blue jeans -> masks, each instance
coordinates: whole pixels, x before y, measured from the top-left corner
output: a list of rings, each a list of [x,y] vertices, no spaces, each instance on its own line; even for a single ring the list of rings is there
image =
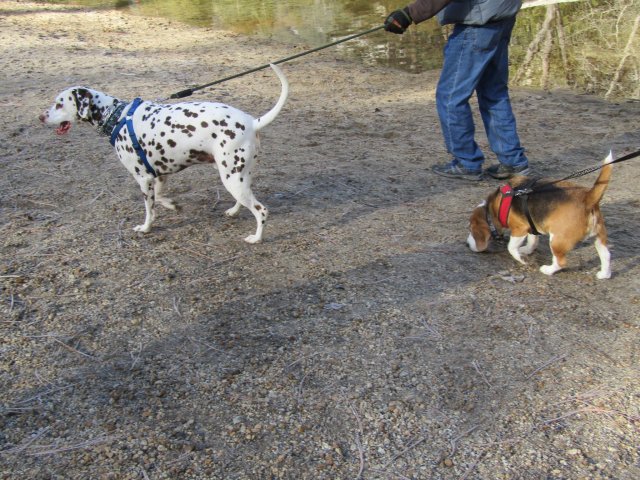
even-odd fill
[[[484,160],[484,156],[474,139],[475,129],[469,99],[476,92],[481,116],[491,149],[495,153],[502,164],[509,166],[527,165],[528,161],[520,144],[515,121],[510,102],[508,88],[508,46],[516,18],[512,18],[480,26],[456,24],[444,50],[444,62],[436,92],[436,104],[447,151],[465,168],[472,171],[481,171]]]

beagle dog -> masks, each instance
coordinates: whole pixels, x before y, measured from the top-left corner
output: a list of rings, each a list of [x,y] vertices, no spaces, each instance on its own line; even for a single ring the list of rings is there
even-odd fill
[[[466,241],[473,252],[484,252],[488,247],[491,240],[499,238],[505,230],[510,230],[510,238],[508,244],[508,252],[519,262],[525,264],[521,256],[531,254],[537,247],[539,240],[539,234],[547,234],[553,258],[551,265],[540,266],[540,271],[548,276],[566,267],[566,255],[582,240],[595,236],[595,246],[602,266],[597,274],[597,279],[606,279],[611,277],[610,253],[607,247],[607,234],[599,204],[608,185],[612,170],[613,157],[611,153],[605,159],[599,175],[593,187],[589,189],[564,180],[533,179],[521,176],[513,177],[510,182],[489,195],[487,199],[475,208],[470,219],[470,233]]]

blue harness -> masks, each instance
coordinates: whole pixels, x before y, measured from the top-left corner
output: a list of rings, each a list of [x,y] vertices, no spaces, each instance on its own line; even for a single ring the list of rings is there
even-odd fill
[[[140,159],[142,160],[147,172],[157,178],[157,174],[149,162],[144,151],[138,142],[133,125],[132,117],[138,107],[142,102],[141,98],[137,97],[132,103],[124,118],[121,119],[111,134],[110,142],[114,147],[118,135],[123,126],[126,124],[133,146]]]

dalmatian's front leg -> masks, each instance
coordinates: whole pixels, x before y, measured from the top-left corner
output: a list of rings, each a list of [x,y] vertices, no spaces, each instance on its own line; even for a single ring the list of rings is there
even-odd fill
[[[155,179],[152,177],[145,177],[136,177],[144,197],[146,214],[145,220],[144,224],[134,227],[134,231],[145,233],[149,232],[151,225],[155,218]]]

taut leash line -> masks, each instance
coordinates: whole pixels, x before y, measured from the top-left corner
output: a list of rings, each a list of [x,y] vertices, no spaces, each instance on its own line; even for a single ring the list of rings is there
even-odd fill
[[[587,168],[573,173],[562,179],[555,182],[554,183],[582,176],[593,172],[602,169],[605,165],[601,164],[596,166]],[[640,156],[640,150],[638,150],[616,159],[610,162],[609,164],[617,163],[632,159]]]
[[[583,169],[584,170],[577,171],[561,179],[546,183],[538,190],[534,189],[535,183],[541,179],[537,178],[533,179],[514,191],[514,196],[520,196],[543,191],[547,187],[563,181],[583,176],[601,169],[605,166],[633,159],[634,158],[640,157],[640,150],[635,151],[616,159],[606,164],[601,164]]]
[[[177,92],[171,95],[168,99],[177,99],[187,97],[191,95],[196,91],[240,77],[269,67],[270,64],[278,64],[293,60],[302,56],[307,55],[356,38],[361,36],[366,35],[384,28],[384,24],[365,31],[351,35],[339,40],[288,57],[259,66],[246,71],[223,78],[209,83]]]

